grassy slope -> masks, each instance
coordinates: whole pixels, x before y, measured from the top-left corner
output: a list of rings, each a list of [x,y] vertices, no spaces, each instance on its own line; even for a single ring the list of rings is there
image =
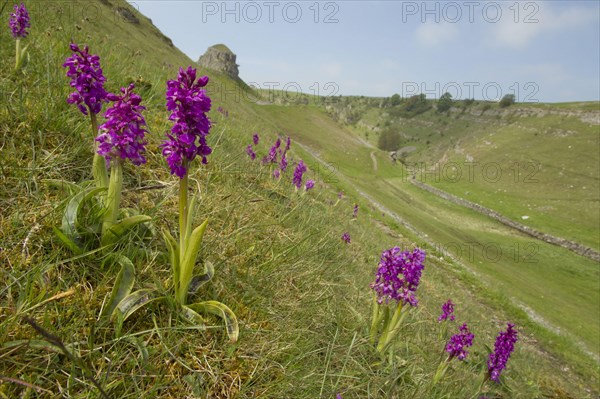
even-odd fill
[[[169,128],[164,107],[164,82],[175,76],[177,66],[188,66],[192,61],[167,43],[143,17],[139,26],[123,22],[104,4],[96,3],[100,15],[87,21],[72,17],[81,13],[54,15],[38,3],[26,2],[32,11],[31,60],[23,75],[14,81],[11,71],[13,40],[1,29],[0,62],[0,136],[1,140],[0,175],[0,270],[7,285],[0,290],[0,375],[21,380],[47,390],[37,393],[18,382],[0,382],[0,394],[6,397],[98,397],[88,378],[80,377],[79,368],[47,346],[21,319],[30,315],[72,348],[87,363],[111,397],[284,397],[303,398],[332,397],[339,391],[347,397],[465,397],[476,388],[478,362],[485,357],[484,342],[489,344],[508,318],[523,324],[521,341],[503,378],[504,384],[493,389],[499,397],[585,397],[596,381],[569,366],[557,373],[554,358],[537,343],[535,325],[525,324],[525,314],[519,314],[457,265],[429,257],[420,296],[419,314],[408,320],[397,368],[381,368],[365,339],[371,299],[367,289],[381,249],[394,245],[409,245],[419,238],[381,228],[374,213],[362,206],[358,221],[350,220],[354,198],[350,197],[331,207],[337,188],[319,182],[316,190],[302,197],[295,195],[288,181],[271,181],[266,170],[246,159],[243,150],[255,130],[264,138],[259,150],[263,155],[278,128],[272,124],[287,113],[219,97],[219,87],[236,84],[217,74],[210,73],[214,107],[223,106],[231,112],[228,119],[213,111],[214,128],[209,140],[215,149],[208,166],[195,169],[192,185],[202,193],[196,222],[211,217],[202,255],[216,265],[216,279],[198,295],[223,301],[237,313],[242,327],[240,344],[226,345],[221,328],[194,329],[162,305],[142,311],[126,323],[120,336],[111,325],[96,321],[112,285],[116,266],[103,265],[101,253],[74,258],[59,245],[50,228],[60,223],[60,206],[65,194],[47,188],[42,179],[61,178],[78,182],[89,178],[91,140],[88,121],[64,100],[69,91],[61,66],[72,38],[101,56],[110,91],[139,77],[152,85],[139,91],[143,95],[149,129],[148,163],[139,169],[127,168],[124,203],[154,217],[156,227],[173,229],[176,224],[176,181],[168,173],[157,149],[162,133]],[[439,305],[450,296],[458,305],[458,317],[477,328],[477,337],[469,363],[451,368],[450,377],[434,389],[427,385],[436,368],[442,343],[437,337]],[[169,266],[165,260],[162,240],[157,236],[125,250],[137,265],[137,287],[169,288]],[[331,157],[352,176],[363,177],[365,162],[370,162],[369,150],[359,150],[349,163],[340,151]],[[299,109],[292,114],[329,138],[338,127],[326,117]],[[354,241],[345,247],[338,238],[347,229]],[[61,299],[45,301],[72,288],[76,293]],[[167,188],[152,190],[135,190],[158,182]],[[293,146],[294,157],[307,156],[299,147]],[[357,147],[349,145],[342,150],[353,154]],[[381,173],[389,169],[380,157]],[[125,6],[124,2],[110,0],[110,4]]]
[[[539,242],[510,230],[502,225],[461,207],[450,205],[430,194],[422,191],[406,182],[407,171],[390,163],[385,153],[376,151],[378,170],[374,172],[369,153],[373,151],[352,138],[351,133],[335,125],[323,112],[306,107],[301,109],[281,106],[264,106],[266,119],[271,117],[277,125],[311,147],[325,161],[332,164],[357,187],[406,220],[419,230],[427,233],[437,244],[437,248],[447,249],[482,280],[486,290],[515,299],[514,303],[530,308],[550,324],[559,328],[572,340],[583,342],[583,347],[593,353],[598,353],[600,321],[597,316],[599,298],[598,289],[599,274],[595,263],[559,248]],[[539,338],[555,351],[579,364],[582,369],[592,364],[586,355],[575,349],[572,342],[564,343],[550,332],[537,331]],[[562,295],[552,295],[555,291]]]
[[[490,110],[483,112],[483,105],[472,105],[465,113],[457,109],[448,114],[440,114],[432,110],[411,119],[398,119],[390,125],[405,136],[402,146],[415,146],[417,150],[408,156],[407,160],[417,172],[417,178],[459,196],[492,208],[512,219],[536,229],[584,244],[596,250],[600,250],[600,215],[598,186],[600,178],[600,127],[580,117],[580,113],[599,111],[599,103],[571,103],[567,104],[519,104],[501,111],[495,103]],[[366,127],[382,125],[389,117],[381,109],[369,109],[352,132],[365,137]],[[368,139],[376,145],[378,135],[370,131]],[[536,111],[547,113],[542,116],[537,116]],[[472,167],[466,162],[477,162]],[[521,216],[530,216],[525,221]],[[425,169],[432,173],[424,173]]]

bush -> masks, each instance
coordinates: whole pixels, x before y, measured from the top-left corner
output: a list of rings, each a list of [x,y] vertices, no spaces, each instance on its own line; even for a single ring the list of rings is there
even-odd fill
[[[463,101],[464,108],[465,107],[467,107],[471,105],[475,102],[475,100],[474,98],[468,99],[470,98],[465,98]]]
[[[431,107],[430,103],[427,102],[425,94],[418,94],[410,97],[404,100],[399,107],[396,107],[390,111],[390,115],[397,117],[410,118],[423,113],[430,109]]]
[[[399,148],[400,144],[401,138],[400,134],[396,131],[391,129],[387,129],[382,132],[379,137],[378,144],[378,148],[385,151],[395,151]]]
[[[504,96],[503,96],[499,103],[500,107],[503,108],[507,107],[515,103],[515,95],[513,94],[508,94]]]
[[[453,102],[452,99],[452,95],[447,92],[442,95],[438,101],[437,106],[438,113],[439,112],[445,112],[449,110],[452,106]]]

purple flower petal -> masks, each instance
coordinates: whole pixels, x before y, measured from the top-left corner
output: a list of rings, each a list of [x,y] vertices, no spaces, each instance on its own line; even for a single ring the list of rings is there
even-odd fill
[[[251,143],[250,145],[248,145],[246,149],[246,153],[249,155],[252,160],[255,160],[256,156],[256,154],[253,150]]]
[[[500,332],[496,339],[494,352],[490,354],[487,364],[488,368],[488,375],[490,379],[499,382],[500,375],[503,369],[505,369],[510,356],[514,349],[514,345],[518,339],[518,333],[514,328],[514,324],[510,323],[507,323],[507,330]]]
[[[460,360],[464,360],[468,354],[468,351],[464,348],[472,346],[474,335],[469,330],[466,323],[459,327],[459,333],[452,336],[447,345],[446,350],[449,354],[449,359],[456,357]]]
[[[213,150],[208,146],[206,138],[212,125],[206,114],[211,110],[211,100],[202,88],[206,86],[209,80],[206,75],[196,80],[196,70],[190,66],[186,70],[180,68],[177,79],[167,81],[166,105],[171,114],[168,120],[175,121],[174,125],[161,145],[163,156],[165,156],[172,173],[183,179],[187,172],[186,165],[192,161],[198,156],[202,156],[202,163],[207,164],[207,156],[211,154]]]
[[[146,108],[140,105],[141,97],[133,92],[134,86],[132,83],[128,88],[121,88],[121,96],[111,94],[114,103],[106,112],[105,116],[107,121],[98,127],[100,133],[96,139],[98,143],[98,154],[105,157],[109,161],[116,158],[121,159],[129,159],[136,165],[144,164],[146,160],[144,156],[146,142],[144,138],[146,131],[143,127],[147,125],[144,118],[140,113]]]
[[[293,181],[293,183],[298,189],[301,188],[302,184],[303,173],[306,172],[307,168],[302,160],[300,160],[294,172]]]
[[[348,232],[344,232],[342,236],[342,240],[346,242],[348,245],[351,241],[351,238]]]
[[[442,321],[447,320],[453,321],[455,320],[455,316],[453,315],[454,309],[454,305],[450,299],[447,302],[442,305],[442,314],[439,316],[438,321]]]
[[[422,271],[424,267],[425,252],[419,248],[415,248],[412,252],[401,252],[398,246],[382,252],[376,276],[376,280],[369,286],[377,293],[379,304],[393,300],[414,306],[417,306],[418,302],[415,292],[419,285]]]
[[[63,67],[68,68],[66,76],[71,78],[70,86],[75,88],[75,92],[71,93],[67,99],[67,103],[72,104],[76,104],[79,109],[84,115],[88,115],[88,108],[92,113],[97,114],[101,111],[103,102],[108,102],[109,98],[109,94],[104,89],[105,78],[100,67],[98,55],[89,55],[89,49],[87,46],[82,50],[75,44],[71,42],[70,47],[74,53],[64,61]]]
[[[12,34],[14,38],[25,38],[28,34],[26,29],[30,27],[30,18],[27,10],[24,4],[22,3],[19,5],[14,5],[14,12],[10,14],[9,22],[9,26],[11,30]]]

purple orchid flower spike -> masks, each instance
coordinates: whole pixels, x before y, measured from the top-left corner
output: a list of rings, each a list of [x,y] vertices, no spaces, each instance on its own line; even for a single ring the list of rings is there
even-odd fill
[[[209,80],[207,76],[196,78],[197,71],[190,66],[186,70],[180,68],[177,79],[168,81],[166,94],[167,108],[171,113],[169,120],[176,122],[161,145],[162,153],[166,158],[172,173],[182,179],[187,173],[189,164],[198,156],[202,158],[202,163],[207,163],[207,156],[212,153],[212,149],[207,143],[207,137],[212,124],[206,115],[211,109],[211,100],[203,88],[207,85]]]

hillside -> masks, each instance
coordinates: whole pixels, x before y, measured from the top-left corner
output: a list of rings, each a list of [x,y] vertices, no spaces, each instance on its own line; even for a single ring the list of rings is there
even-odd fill
[[[501,293],[515,299],[521,308],[532,310],[535,317],[546,321],[548,325],[569,335],[573,333],[586,343],[582,346],[589,352],[598,354],[598,334],[600,322],[595,315],[599,298],[597,289],[598,279],[597,262],[573,254],[567,250],[543,243],[469,210],[446,202],[410,184],[410,172],[399,163],[393,164],[386,153],[367,146],[348,130],[338,125],[323,112],[315,109],[280,106],[262,106],[267,109],[263,117],[273,119],[278,126],[293,133],[327,164],[331,164],[338,174],[347,177],[346,183],[355,190],[356,194],[368,193],[368,197],[387,208],[387,213],[394,213],[422,233],[420,238],[436,249],[454,256],[467,268],[474,272],[484,281],[489,277],[488,283]],[[545,297],[544,292],[571,292],[570,301],[564,301],[559,297]],[[374,169],[373,159],[377,160],[377,170]],[[386,217],[381,214],[380,219],[385,223]],[[578,325],[578,329],[571,329],[572,325]]]
[[[86,5],[68,3],[72,9],[54,9],[42,2],[26,1],[31,17],[28,58],[21,72],[14,72],[14,41],[7,29],[0,29],[0,265],[6,283],[0,290],[0,397],[100,397],[95,381],[113,398],[335,398],[337,393],[347,398],[418,398],[467,397],[477,391],[489,347],[508,320],[518,325],[519,341],[500,384],[485,386],[484,394],[498,398],[590,398],[598,396],[598,265],[559,248],[540,243],[536,267],[504,259],[495,263],[446,256],[436,243],[481,241],[498,243],[504,249],[532,241],[478,214],[447,204],[404,181],[400,165],[393,165],[385,153],[372,148],[354,127],[343,126],[319,105],[268,105],[224,95],[223,87],[248,88],[218,72],[206,70],[213,126],[207,142],[214,148],[205,166],[196,160],[190,176],[190,190],[200,195],[193,219],[194,226],[209,218],[200,258],[215,265],[215,277],[195,294],[197,299],[222,301],[232,309],[241,324],[238,343],[228,343],[220,318],[207,318],[206,326],[191,322],[177,312],[174,302],[156,302],[138,311],[120,327],[101,318],[119,269],[110,252],[127,255],[135,266],[135,289],[150,288],[166,295],[172,290],[171,268],[161,230],[177,231],[177,178],[171,175],[158,146],[172,125],[165,104],[165,82],[176,77],[178,68],[194,64],[146,19],[121,0],[99,0]],[[52,228],[60,226],[68,194],[48,183],[51,178],[82,184],[91,180],[92,148],[89,120],[65,100],[71,91],[63,67],[71,42],[89,45],[91,53],[99,55],[109,92],[133,82],[143,101],[148,129],[147,163],[138,167],[125,165],[123,206],[152,217],[149,227],[110,251],[91,250],[76,255],[62,245]],[[406,249],[420,244],[427,252],[417,308],[406,319],[394,356],[382,359],[369,341],[372,293],[369,289],[382,251],[396,245]],[[450,297],[456,305],[458,320],[468,322],[477,335],[465,364],[454,364],[440,383],[431,385],[447,337],[437,321],[441,305]],[[249,159],[244,150],[257,132],[261,141],[255,148],[260,160],[279,134],[291,137],[290,166],[302,158],[309,166],[308,177],[317,181],[314,189],[303,194],[294,191],[289,168],[281,179],[272,179],[270,167]],[[24,319],[32,318],[52,336],[39,334]],[[10,4],[0,11],[0,20],[7,20]],[[345,231],[353,238],[349,245],[340,238]],[[352,218],[355,203],[359,205],[358,217]],[[97,12],[86,18],[91,4]],[[585,136],[577,146],[584,152]],[[57,341],[72,355],[67,357]],[[346,193],[338,203],[338,191]],[[572,237],[584,237],[578,229]]]
[[[350,97],[338,100],[326,106],[328,113],[345,125],[356,135],[376,146],[381,132],[388,130],[398,132],[401,137],[399,150],[410,175],[415,175],[418,180],[435,186],[453,194],[489,207],[514,220],[541,231],[581,243],[598,251],[600,247],[600,214],[598,188],[600,177],[600,103],[552,104],[521,103],[505,108],[499,107],[497,103],[456,101],[449,111],[441,113],[436,110],[436,103],[431,101],[427,110],[414,116],[404,113],[402,103],[397,106],[383,106],[388,99],[371,99]]]

